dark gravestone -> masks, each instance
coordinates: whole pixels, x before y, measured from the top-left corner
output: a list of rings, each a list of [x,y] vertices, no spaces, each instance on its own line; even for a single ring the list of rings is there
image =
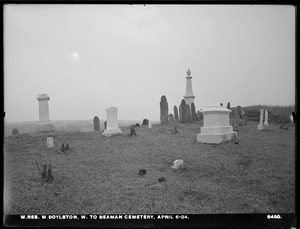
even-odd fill
[[[236,132],[233,136],[234,145],[235,144],[239,144]]]
[[[160,182],[166,182],[166,178],[165,177],[161,177],[157,180]]]
[[[169,122],[174,122],[175,121],[174,116],[173,114],[169,114]]]
[[[12,135],[15,136],[19,134],[18,128],[17,130],[16,128],[12,130]]]
[[[144,119],[142,125],[148,125],[149,121],[148,119]]]
[[[145,169],[140,169],[139,171],[139,175],[141,175],[141,176],[146,174],[147,170]]]
[[[198,109],[197,113],[197,117],[199,121],[203,121],[203,115]]]
[[[66,151],[70,150],[69,143],[67,143],[65,147],[65,151]]]
[[[61,151],[64,152],[65,150],[64,142],[61,147]]]
[[[160,105],[160,118],[161,124],[167,124],[169,122],[168,117],[168,104],[166,96],[163,95],[161,98]]]
[[[180,105],[181,115],[181,123],[188,123],[188,112],[186,103],[184,99],[183,98]]]
[[[141,124],[137,123],[136,122],[135,127],[140,127],[140,125]]]
[[[192,119],[193,121],[197,121],[198,120],[196,112],[196,109],[194,103],[192,103],[191,106]]]
[[[230,109],[230,102],[228,102],[227,105],[227,109]]]
[[[137,136],[135,129],[135,125],[131,125],[130,128],[130,136]]]
[[[98,117],[96,115],[93,120],[94,127],[94,131],[100,131],[100,121]]]
[[[104,124],[104,129],[108,128],[107,127],[107,121],[105,121]]]
[[[189,106],[190,105],[186,105],[187,113],[188,121],[189,123],[192,122],[192,117],[191,110]]]
[[[220,103],[220,106],[223,106],[223,103]]]
[[[179,120],[178,110],[176,106],[175,105],[173,110],[174,110],[175,121],[178,122]]]

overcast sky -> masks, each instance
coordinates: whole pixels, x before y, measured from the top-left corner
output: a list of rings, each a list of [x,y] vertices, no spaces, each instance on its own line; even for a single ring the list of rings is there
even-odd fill
[[[39,121],[37,96],[45,92],[50,96],[49,111],[51,120],[91,120],[97,115],[101,121],[106,119],[106,109],[113,106],[118,107],[118,119],[123,120],[160,120],[159,102],[162,95],[167,97],[169,113],[173,113],[174,104],[178,107],[185,94],[187,70],[191,69],[192,83],[196,110],[200,110],[206,106],[230,102],[232,107],[263,104],[276,105],[295,105],[295,7],[286,5],[127,5],[43,5],[45,4],[4,5],[4,94],[6,121]]]

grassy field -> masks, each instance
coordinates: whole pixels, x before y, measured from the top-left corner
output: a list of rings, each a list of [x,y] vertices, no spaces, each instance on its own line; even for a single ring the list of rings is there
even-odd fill
[[[196,135],[200,132],[201,122],[196,122],[192,124],[179,124],[178,129],[179,133],[174,134],[174,127],[170,125],[162,126],[155,124],[151,130],[145,126],[136,128],[137,136],[128,137],[129,128],[122,128],[124,135],[109,138],[102,136],[102,132],[72,132],[56,131],[49,133],[32,133],[4,137],[4,209],[7,214],[143,214],[158,214],[162,213],[177,214],[251,213],[295,213],[295,127],[282,131],[278,126],[270,125],[267,131],[257,131],[258,123],[250,122],[245,126],[238,126],[239,145],[230,142],[217,145],[201,144],[196,141]],[[42,183],[40,175],[36,166],[36,160],[46,162],[50,156],[52,162],[54,181],[50,183]],[[175,159],[184,159],[184,168],[177,170],[171,168]],[[51,149],[46,148],[46,137],[54,137],[55,148]],[[69,142],[71,150],[66,153],[60,151],[62,142]],[[139,169],[147,169],[147,174],[143,176],[138,175]],[[159,177],[165,177],[167,182],[158,182]]]

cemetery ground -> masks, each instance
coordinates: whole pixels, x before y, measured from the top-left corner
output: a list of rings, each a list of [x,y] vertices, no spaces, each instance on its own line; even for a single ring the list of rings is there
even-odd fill
[[[201,122],[195,122],[191,124],[179,124],[177,128],[179,133],[174,133],[174,125],[153,125],[151,130],[147,126],[135,127],[137,136],[128,136],[130,127],[121,127],[124,135],[105,137],[98,131],[83,132],[77,131],[54,131],[50,133],[31,133],[4,137],[4,209],[6,214],[159,214],[163,213],[174,214],[255,213],[295,213],[295,126],[287,130],[282,130],[276,125],[270,125],[266,131],[257,131],[258,122],[250,122],[245,126],[239,126],[234,128],[238,133],[239,144],[229,142],[218,145],[203,144],[196,142],[196,135],[200,132]],[[36,165],[36,161],[47,163],[50,157],[53,166],[52,173],[54,180],[50,183],[42,182],[41,177]],[[177,170],[171,168],[175,159],[184,159],[184,167]],[[54,140],[55,147],[47,150],[46,139],[51,136]],[[63,142],[69,142],[70,150],[65,152],[59,151]],[[140,169],[146,169],[146,175],[138,175]],[[162,177],[166,179],[162,182],[157,181]]]

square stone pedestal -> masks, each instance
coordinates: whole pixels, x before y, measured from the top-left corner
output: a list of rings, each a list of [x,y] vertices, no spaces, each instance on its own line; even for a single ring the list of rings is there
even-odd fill
[[[224,142],[233,141],[235,134],[236,136],[236,132],[233,131],[233,127],[230,125],[229,114],[232,111],[222,106],[214,105],[210,105],[200,111],[203,115],[203,126],[201,129],[201,133],[197,135],[197,142],[203,143],[214,144],[219,144]]]
[[[53,124],[49,123],[40,123],[39,125],[38,123],[37,129],[36,127],[37,132],[44,132],[53,131],[54,129],[54,128]]]
[[[197,142],[212,144],[221,144],[221,143],[230,141],[234,139],[234,134],[235,136],[236,132],[227,132],[229,133],[225,133],[207,134],[197,134]]]
[[[108,129],[110,130],[106,129],[102,134],[103,136],[110,137],[114,135],[119,135],[124,133],[120,130],[122,129],[116,128],[118,129]]]

